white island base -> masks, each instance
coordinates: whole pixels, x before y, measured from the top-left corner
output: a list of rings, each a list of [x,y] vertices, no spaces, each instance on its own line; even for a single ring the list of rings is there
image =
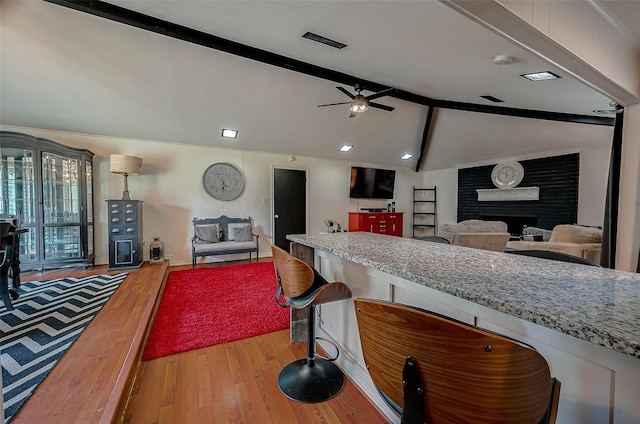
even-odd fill
[[[316,249],[314,261],[316,269],[329,281],[342,281],[348,284],[355,298],[369,298],[392,301],[427,309],[472,324],[504,334],[531,345],[539,351],[549,363],[552,375],[562,382],[557,424],[601,424],[605,423],[630,424],[640,424],[640,359],[541,326],[372,268],[333,255]],[[345,372],[382,411],[394,424],[401,421],[378,394],[367,372],[361,351],[353,300],[322,305],[318,309],[320,314],[318,336],[329,338],[340,347],[340,355],[337,362]],[[319,341],[323,348],[331,352],[331,347]]]

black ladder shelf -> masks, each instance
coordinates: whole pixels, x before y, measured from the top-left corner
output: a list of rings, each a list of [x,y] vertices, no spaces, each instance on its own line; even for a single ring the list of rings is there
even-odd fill
[[[432,235],[436,235],[436,227],[437,223],[436,218],[436,187],[426,188],[416,188],[414,185],[413,190],[413,205],[412,228],[412,238]]]

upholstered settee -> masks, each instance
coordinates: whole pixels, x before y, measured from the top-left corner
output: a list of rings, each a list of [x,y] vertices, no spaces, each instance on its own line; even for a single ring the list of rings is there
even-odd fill
[[[507,243],[510,238],[508,230],[507,224],[501,221],[488,221],[472,219],[459,222],[460,223],[447,223],[439,225],[438,235],[447,239],[453,244],[462,246],[494,251],[504,251]]]
[[[217,255],[224,255],[240,253],[249,253],[249,261],[251,261],[253,252],[256,252],[256,261],[258,261],[259,244],[258,241],[259,236],[253,233],[252,218],[234,218],[223,215],[217,218],[193,218],[194,234],[192,238],[192,267],[195,267],[197,257],[203,257]]]
[[[595,228],[576,225],[562,224],[554,227],[551,234],[549,241],[537,241],[521,240],[509,241],[507,244],[507,249],[518,250],[543,250],[560,252],[583,258],[596,263],[600,263],[602,236],[602,230]]]

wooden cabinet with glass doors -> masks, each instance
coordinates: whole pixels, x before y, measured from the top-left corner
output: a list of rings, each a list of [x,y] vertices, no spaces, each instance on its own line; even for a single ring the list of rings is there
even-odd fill
[[[0,149],[2,160],[0,170],[0,216],[18,217],[19,227],[29,229],[20,236],[20,267],[24,270],[55,268],[67,266],[88,266],[94,262],[94,229],[92,181],[92,163],[94,154],[88,150],[68,147],[54,141],[16,132],[0,131]]]

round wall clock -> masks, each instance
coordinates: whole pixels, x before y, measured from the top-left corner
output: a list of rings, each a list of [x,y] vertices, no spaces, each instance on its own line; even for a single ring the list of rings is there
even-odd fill
[[[524,176],[524,170],[521,164],[516,161],[507,161],[496,164],[492,171],[491,178],[494,185],[498,188],[512,188],[517,186],[522,180]]]
[[[215,163],[207,168],[203,175],[203,185],[206,192],[215,199],[223,201],[228,201],[237,197],[243,189],[243,176],[241,170],[234,165],[227,163]]]

